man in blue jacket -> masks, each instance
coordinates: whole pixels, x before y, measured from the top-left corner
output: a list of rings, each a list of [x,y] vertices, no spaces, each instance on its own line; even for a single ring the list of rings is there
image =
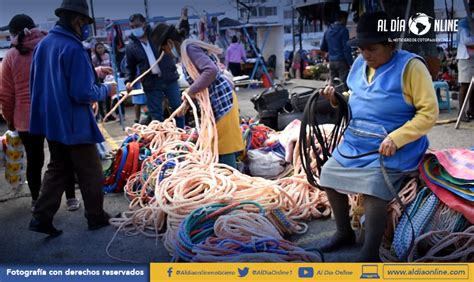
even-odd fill
[[[112,86],[99,83],[87,52],[83,47],[82,42],[93,19],[89,15],[89,9],[86,0],[63,0],[62,4],[54,13],[60,18],[57,24],[35,49],[31,69],[30,85],[31,89],[31,103],[30,130],[32,134],[44,135],[47,139],[50,153],[50,161],[42,183],[41,193],[34,210],[29,230],[44,233],[54,237],[59,235],[63,232],[53,226],[53,218],[59,207],[64,189],[76,173],[84,202],[85,212],[89,229],[93,230],[108,225],[109,215],[103,211],[102,168],[96,145],[104,140],[97,126],[91,106],[93,102],[102,101],[112,92]]]
[[[344,84],[345,91],[347,88],[346,80],[351,66],[353,62],[351,51],[351,47],[347,43],[349,39],[349,33],[346,27],[348,15],[348,13],[344,11],[339,11],[339,20],[329,26],[324,35],[321,45],[321,50],[328,53],[328,58],[330,65],[330,73],[331,83],[337,76]]]

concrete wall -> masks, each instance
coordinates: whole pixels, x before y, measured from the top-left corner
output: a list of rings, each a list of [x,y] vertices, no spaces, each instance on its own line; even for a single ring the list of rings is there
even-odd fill
[[[277,62],[276,68],[274,76],[279,79],[283,79],[284,75],[284,30],[283,26],[273,26],[271,27],[261,27],[257,28],[257,37],[258,47],[261,49],[262,44],[266,34],[268,31],[269,35],[265,47],[262,54],[266,61],[271,55],[275,54],[277,58],[276,60]]]

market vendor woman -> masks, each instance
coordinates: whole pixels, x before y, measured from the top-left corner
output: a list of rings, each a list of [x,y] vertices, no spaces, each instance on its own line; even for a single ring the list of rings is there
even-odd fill
[[[365,236],[362,249],[356,261],[379,261],[379,250],[387,218],[387,203],[396,196],[385,182],[380,166],[380,159],[382,155],[389,178],[395,189],[400,189],[401,183],[409,173],[416,171],[429,144],[426,134],[434,125],[438,116],[438,106],[430,75],[422,59],[418,56],[403,50],[397,50],[392,40],[395,36],[389,32],[377,32],[378,20],[383,19],[390,23],[388,15],[384,12],[365,13],[359,20],[356,38],[349,41],[349,45],[359,47],[361,54],[355,61],[349,74],[347,83],[350,90],[349,105],[352,116],[342,142],[321,170],[320,183],[326,190],[336,220],[337,230],[333,237],[321,247],[322,251],[329,252],[355,243],[355,235],[350,223],[347,193],[359,193],[364,195],[365,227]],[[333,87],[328,86],[321,92],[333,105],[337,104]],[[362,156],[365,153],[378,151],[378,153]]]
[[[210,100],[216,123],[218,139],[219,162],[237,168],[235,153],[241,151],[244,147],[241,133],[237,97],[233,91],[232,85],[219,69],[219,62],[210,55],[211,51],[205,48],[212,49],[217,47],[197,41],[189,41],[186,50],[189,61],[193,64],[199,75],[194,81],[191,77],[183,63],[183,71],[190,86],[186,91],[192,99],[200,92],[207,88],[209,91]],[[181,56],[181,47],[184,38],[182,34],[173,26],[165,24],[159,24],[154,29],[152,33],[152,40],[154,44],[166,53],[172,53],[176,57]]]

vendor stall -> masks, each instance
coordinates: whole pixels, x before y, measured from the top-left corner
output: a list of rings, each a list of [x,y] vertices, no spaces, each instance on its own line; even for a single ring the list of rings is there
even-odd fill
[[[225,31],[229,30],[240,31],[244,37],[247,44],[247,47],[254,56],[254,58],[248,58],[247,62],[244,65],[244,69],[251,69],[249,80],[252,81],[259,77],[259,69],[267,78],[272,86],[273,84],[273,77],[279,78],[283,78],[284,74],[284,43],[282,39],[284,33],[283,26],[280,24],[271,23],[251,24],[241,24],[238,22],[232,22],[230,19],[220,24],[220,30]],[[276,55],[276,62],[275,69],[270,73],[266,62],[270,56]]]

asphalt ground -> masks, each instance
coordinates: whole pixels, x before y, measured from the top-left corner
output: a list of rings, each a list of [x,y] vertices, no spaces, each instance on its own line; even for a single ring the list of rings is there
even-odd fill
[[[117,234],[115,240],[111,243],[113,237],[116,231],[115,227],[110,226],[94,231],[88,231],[83,207],[76,211],[71,212],[67,210],[64,199],[53,223],[59,228],[63,229],[64,233],[56,238],[49,238],[41,234],[28,231],[28,224],[31,218],[30,206],[31,200],[26,184],[18,190],[11,189],[6,183],[4,177],[0,175],[0,263],[40,264],[57,263],[65,264],[74,263],[120,263],[121,261],[110,257],[106,252],[106,248],[110,244],[109,249],[111,255],[125,261],[142,263],[170,261],[170,257],[164,248],[160,239],[149,238],[144,236],[127,237],[121,233]],[[463,148],[470,148],[474,146],[474,122],[461,124],[461,129],[454,130],[454,123],[435,126],[429,134],[430,148],[437,149],[458,147]],[[334,220],[328,219],[308,221],[309,231],[303,235],[290,237],[291,240],[305,247],[315,247],[320,243],[331,236],[335,229]],[[237,93],[239,102],[241,117],[253,117],[256,113],[250,100],[252,96],[264,90],[260,88],[254,89],[241,88]],[[105,124],[103,132],[107,140],[109,149],[118,146],[126,135],[118,121]],[[105,210],[112,215],[128,210],[128,200],[121,194],[106,194],[104,202]],[[356,255],[360,248],[360,244],[350,248],[346,248],[338,252],[330,253],[325,255],[326,261],[341,262],[349,261]],[[294,80],[286,87],[303,86],[322,87],[325,82],[305,80]],[[457,110],[453,108],[452,112],[442,111],[439,120],[445,121],[456,117]],[[130,106],[126,111],[126,119],[123,126],[131,126],[133,119],[133,110]],[[6,132],[6,126],[3,122],[0,126],[0,132]],[[77,188],[76,195],[82,201],[80,192]],[[4,168],[0,168],[0,174],[4,175]],[[456,108],[456,100],[452,105]]]

